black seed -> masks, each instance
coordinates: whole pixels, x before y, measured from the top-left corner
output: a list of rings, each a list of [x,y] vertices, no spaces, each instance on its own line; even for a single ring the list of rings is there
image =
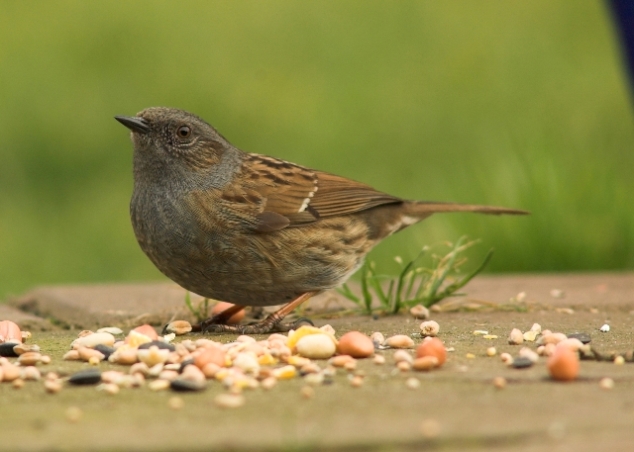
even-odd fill
[[[513,360],[512,367],[520,369],[521,368],[526,368],[531,367],[534,363],[529,358],[525,357],[517,357]]]
[[[160,341],[152,341],[143,344],[138,347],[140,349],[148,349],[152,346],[156,346],[160,349],[166,349],[170,351],[175,351],[175,346],[172,344]]]
[[[178,379],[172,380],[170,384],[171,389],[175,391],[181,392],[185,392],[200,391],[206,389],[207,386],[205,382],[197,382],[190,380],[179,378]]]
[[[98,344],[93,348],[96,350],[100,352],[104,355],[106,360],[107,360],[112,353],[114,353],[115,349],[106,345],[102,344]]]
[[[88,369],[76,373],[70,376],[68,382],[72,384],[79,385],[93,385],[99,383],[101,380],[101,372],[97,369]]]
[[[179,369],[179,373],[182,373],[186,366],[190,365],[194,365],[194,359],[190,358],[191,359],[187,359],[181,362],[181,365]]]
[[[587,333],[580,332],[576,332],[567,335],[568,338],[575,338],[582,342],[583,344],[587,344],[591,342],[591,336]]]
[[[16,342],[6,342],[1,344],[0,345],[0,356],[5,357],[15,357],[19,356],[13,349],[16,345],[20,344]]]

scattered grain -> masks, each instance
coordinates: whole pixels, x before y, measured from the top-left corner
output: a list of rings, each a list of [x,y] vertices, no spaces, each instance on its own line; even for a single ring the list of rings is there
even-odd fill
[[[22,333],[20,328],[15,322],[8,320],[2,320],[0,323],[0,343],[9,342],[13,342],[20,343],[23,341],[22,337]]]
[[[184,400],[181,397],[175,396],[168,398],[168,407],[173,410],[180,410],[184,408],[185,404]]]
[[[33,366],[39,363],[40,363],[42,355],[40,353],[36,352],[27,352],[19,356],[18,361],[22,366]]]
[[[623,365],[625,361],[624,357],[619,355],[615,357],[613,362],[614,362],[615,365]]]
[[[439,360],[436,356],[429,355],[421,357],[415,359],[412,365],[412,369],[419,371],[427,371],[440,366]]]
[[[600,379],[599,386],[603,389],[607,389],[605,390],[613,389],[614,385],[614,380],[611,378],[607,377]]]
[[[83,416],[83,412],[80,408],[75,406],[71,406],[65,411],[66,419],[70,422],[75,423],[80,421]]]
[[[355,358],[366,358],[374,354],[375,348],[372,338],[358,331],[350,331],[342,336],[339,340],[337,347],[337,352],[343,355],[349,355]]]
[[[422,320],[429,319],[430,315],[429,309],[422,305],[421,303],[410,308],[409,313],[416,319],[420,319]]]
[[[524,337],[522,333],[519,329],[515,328],[509,333],[508,343],[512,345],[518,345],[524,342]]]
[[[568,338],[563,340],[556,345],[556,347],[567,347],[571,349],[572,351],[577,352],[580,350],[585,349],[586,347],[581,341],[575,338]]]
[[[295,367],[291,365],[287,365],[277,369],[274,369],[273,374],[273,376],[279,380],[289,379],[293,378],[297,375],[297,371]]]
[[[420,387],[420,382],[417,378],[413,377],[411,377],[407,379],[405,383],[408,388],[411,389],[416,389]]]
[[[421,434],[426,438],[430,439],[435,438],[439,436],[441,432],[441,425],[437,420],[433,419],[425,419],[421,424]]]
[[[498,376],[492,380],[494,387],[496,387],[498,389],[502,389],[506,387],[507,381],[504,377]]]
[[[309,386],[303,386],[300,391],[301,396],[306,399],[310,399],[314,397],[315,393],[315,391],[313,387]]]
[[[507,365],[511,365],[513,361],[513,358],[511,354],[505,352],[499,355],[503,363]]]
[[[61,390],[63,386],[62,381],[58,379],[46,379],[44,382],[44,387],[47,393],[55,394],[61,391]]]
[[[320,372],[321,373],[306,374],[303,378],[306,384],[317,386],[322,385],[325,379],[325,378],[324,374]]]
[[[118,394],[120,390],[119,386],[113,383],[102,383],[96,387],[96,389],[110,395],[114,395]]]
[[[329,364],[335,367],[343,367],[349,362],[355,361],[355,360],[352,356],[348,355],[339,355],[332,358],[328,361]]]
[[[237,408],[243,406],[245,402],[244,396],[240,394],[233,394],[223,393],[216,396],[213,402],[218,406],[222,408]]]
[[[432,320],[421,322],[420,327],[420,332],[423,337],[434,337],[438,335],[440,327],[438,323]]]
[[[170,386],[170,381],[162,379],[157,379],[152,381],[148,384],[148,388],[153,391],[160,391],[168,389]]]
[[[115,342],[115,338],[112,334],[105,332],[100,333],[91,333],[80,337],[74,340],[71,345],[72,348],[86,347],[93,348],[97,345],[113,346]]]
[[[577,378],[579,371],[579,358],[577,353],[565,346],[557,346],[553,354],[548,358],[547,366],[550,374],[553,379],[559,381],[571,381]]]
[[[99,362],[105,359],[105,355],[99,351],[85,346],[81,346],[77,348],[77,351],[80,359],[84,361],[88,361],[93,358],[96,358],[98,363]]]
[[[400,334],[396,335],[390,337],[386,339],[385,344],[392,348],[401,349],[414,348],[414,342],[409,336]]]
[[[333,336],[336,334],[336,330],[329,324],[328,324],[321,326],[319,329],[324,332],[328,334]]]
[[[360,387],[362,386],[364,382],[364,378],[362,376],[358,375],[354,375],[350,380],[350,385],[353,387]]]
[[[523,347],[518,353],[520,357],[524,357],[529,359],[532,363],[536,363],[539,359],[539,355],[534,351],[531,349],[527,347]]]
[[[137,349],[137,357],[140,361],[144,363],[149,367],[159,364],[165,363],[169,355],[170,351],[167,349],[162,349],[155,345],[151,345],[148,349]]]
[[[557,344],[562,341],[568,338],[564,333],[554,332],[549,332],[551,333],[545,331],[537,342],[538,345]]]
[[[370,337],[375,345],[382,345],[385,343],[385,339],[384,335],[380,332],[373,332],[370,336]]]
[[[403,361],[405,361],[409,363],[409,364],[413,364],[414,358],[408,351],[400,349],[400,350],[395,351],[393,356],[396,363]]]
[[[297,353],[303,357],[311,359],[327,359],[333,356],[338,347],[328,334],[311,334],[300,338],[297,342],[295,348],[296,346]]]
[[[377,354],[376,354],[373,359],[374,364],[381,365],[385,363],[385,358],[383,355]]]
[[[535,341],[539,333],[536,331],[530,330],[523,333],[523,339],[524,341],[533,342]]]
[[[263,389],[268,390],[272,389],[277,383],[277,379],[274,377],[268,377],[263,380],[262,380],[260,384]]]
[[[183,320],[176,320],[169,323],[164,329],[164,333],[172,333],[178,336],[183,335],[188,333],[192,331],[192,326],[190,322]]]
[[[439,367],[443,365],[446,361],[447,353],[445,347],[443,343],[440,339],[436,338],[427,338],[420,344],[419,344],[416,350],[416,354],[417,358],[432,356],[436,358]]]
[[[28,352],[39,352],[41,351],[39,346],[35,344],[31,344],[19,343],[18,344],[13,346],[13,350],[15,354],[20,355],[21,355]]]
[[[113,335],[119,335],[123,334],[123,332],[120,328],[116,327],[102,327],[104,328],[100,328],[95,332],[98,333],[109,333]]]

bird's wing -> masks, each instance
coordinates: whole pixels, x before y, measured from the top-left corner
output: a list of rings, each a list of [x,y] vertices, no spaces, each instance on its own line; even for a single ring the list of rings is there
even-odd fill
[[[256,208],[256,231],[269,232],[291,226],[300,226],[314,222],[320,218],[354,213],[384,204],[399,203],[401,199],[378,191],[367,185],[328,173],[311,170],[292,163],[266,156],[254,154],[249,154],[236,178],[242,183],[223,191],[222,198],[228,201],[250,204]]]
[[[349,214],[369,209],[381,205],[388,204],[401,203],[402,199],[376,190],[367,185],[335,175],[323,172],[316,172],[319,182],[319,189],[310,205],[323,217]]]

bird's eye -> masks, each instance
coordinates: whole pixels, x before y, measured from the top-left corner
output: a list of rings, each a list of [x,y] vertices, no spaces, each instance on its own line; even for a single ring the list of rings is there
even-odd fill
[[[191,132],[191,131],[190,127],[186,126],[180,126],[177,130],[177,135],[181,138],[186,138],[190,136]]]

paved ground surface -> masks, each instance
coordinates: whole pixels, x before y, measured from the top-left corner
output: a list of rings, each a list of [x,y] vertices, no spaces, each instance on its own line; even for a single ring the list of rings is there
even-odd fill
[[[224,390],[215,382],[203,393],[182,395],[185,405],[181,411],[171,410],[166,402],[174,393],[153,393],[146,389],[126,390],[111,398],[90,388],[69,388],[54,396],[45,394],[40,384],[28,383],[21,391],[0,383],[3,408],[0,412],[0,450],[175,450],[247,450],[461,450],[566,451],[632,450],[634,439],[634,364],[583,361],[579,380],[566,384],[550,381],[544,360],[524,371],[505,367],[497,357],[486,357],[487,346],[516,354],[520,348],[505,343],[511,328],[526,330],[535,322],[555,331],[591,333],[593,346],[603,352],[616,351],[622,353],[634,349],[634,274],[588,274],[584,275],[479,277],[464,289],[468,296],[459,306],[451,301],[432,317],[441,324],[440,338],[454,350],[443,368],[429,373],[395,372],[391,350],[382,352],[388,361],[381,367],[366,359],[358,364],[366,374],[364,386],[352,389],[344,372],[337,375],[334,384],[316,388],[314,399],[303,399],[301,379],[280,382],[271,392],[259,390],[246,392],[247,405],[229,412],[213,406],[213,397]],[[33,338],[54,360],[45,368],[69,373],[87,365],[60,361],[76,332],[62,328],[69,325],[83,328],[112,323],[127,325],[150,319],[158,324],[182,311],[183,291],[170,284],[38,288],[11,303],[37,316],[0,305],[0,317],[33,323]],[[311,307],[318,325],[331,323],[339,335],[353,329],[369,333],[377,330],[387,334],[416,332],[418,322],[405,315],[378,318],[356,315],[337,318],[321,318],[324,309],[336,306],[335,296],[326,294]],[[64,414],[71,405],[83,410],[81,422],[70,423]],[[507,388],[497,391],[490,382],[496,375],[508,378]],[[612,390],[601,389],[598,382],[603,377],[612,377],[616,383]],[[416,391],[406,388],[405,379],[414,375],[422,384]],[[472,334],[475,329],[485,329],[500,338],[488,340]],[[520,292],[526,292],[525,306],[508,302]],[[609,322],[611,331],[603,334],[597,328]],[[221,341],[231,341],[231,336],[220,336]]]

